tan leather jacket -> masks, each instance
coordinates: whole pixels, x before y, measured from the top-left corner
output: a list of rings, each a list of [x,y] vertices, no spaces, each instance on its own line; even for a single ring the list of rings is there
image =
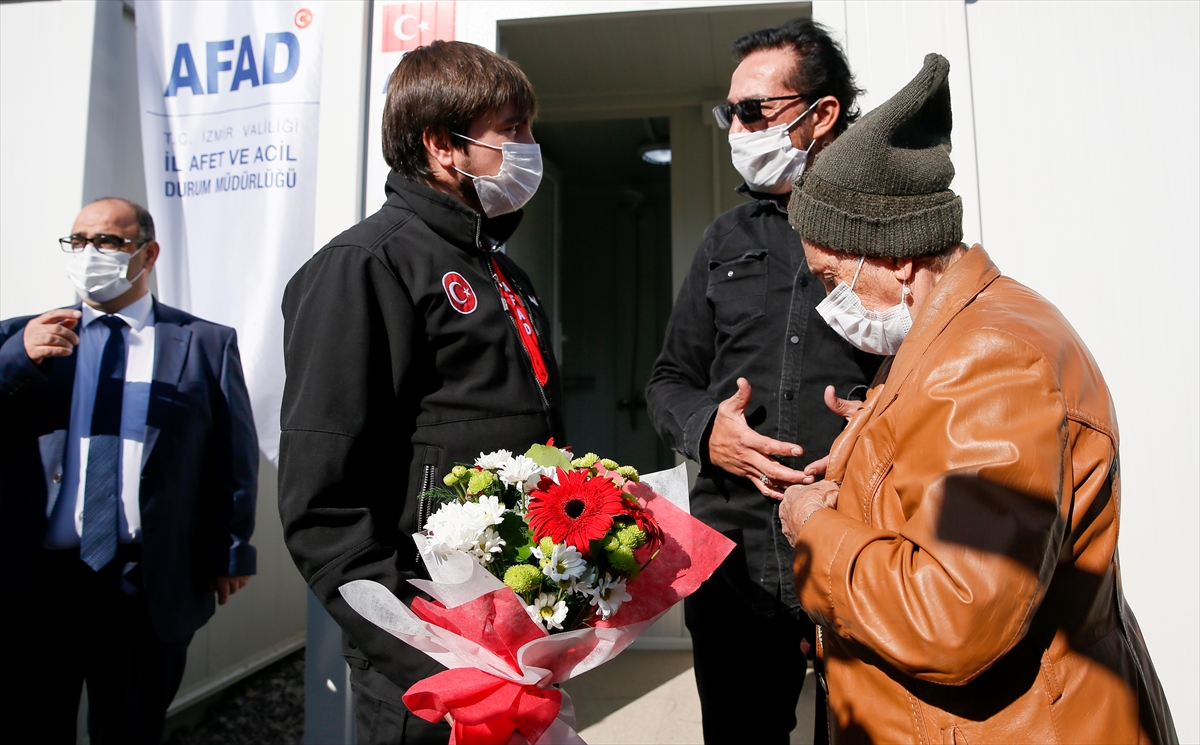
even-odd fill
[[[840,485],[837,510],[817,511],[797,534],[794,570],[801,604],[819,625],[832,740],[837,743],[1088,743],[1177,742],[1173,721],[1136,621],[1123,600],[1116,555],[1120,499],[1117,422],[1111,398],[1098,366],[1070,325],[1052,304],[1001,273],[978,245],[957,261],[939,281],[889,368],[833,447],[827,477]]]

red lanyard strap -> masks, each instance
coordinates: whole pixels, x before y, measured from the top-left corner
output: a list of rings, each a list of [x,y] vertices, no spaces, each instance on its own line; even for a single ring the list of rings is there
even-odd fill
[[[539,383],[544,387],[548,381],[548,371],[544,361],[537,335],[525,304],[518,294],[513,289],[501,270],[494,256],[491,259],[502,297],[505,301],[509,315],[513,319],[519,335],[528,355],[535,375]]]

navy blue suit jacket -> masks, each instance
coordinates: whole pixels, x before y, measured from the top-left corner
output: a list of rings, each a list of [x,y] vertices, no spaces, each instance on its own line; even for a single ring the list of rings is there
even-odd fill
[[[154,630],[163,641],[182,641],[205,623],[216,608],[208,583],[214,576],[255,574],[256,554],[249,542],[254,526],[258,460],[257,439],[233,329],[200,319],[154,301],[155,351],[140,488],[143,589]],[[19,594],[28,581],[45,537],[49,507],[58,494],[69,425],[76,356],[53,358],[35,367],[24,350],[23,329],[32,316],[0,321],[0,561]]]

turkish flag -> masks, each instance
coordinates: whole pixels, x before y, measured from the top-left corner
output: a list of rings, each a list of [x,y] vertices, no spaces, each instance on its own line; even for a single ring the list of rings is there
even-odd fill
[[[432,2],[412,2],[383,6],[382,53],[409,51],[437,40],[453,41],[455,37],[455,0],[439,0]]]

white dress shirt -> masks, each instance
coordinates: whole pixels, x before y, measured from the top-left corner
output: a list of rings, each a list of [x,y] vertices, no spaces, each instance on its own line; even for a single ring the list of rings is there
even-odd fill
[[[105,324],[95,322],[105,314],[84,303],[78,332],[80,342],[74,353],[77,357],[68,434],[60,492],[51,512],[44,545],[55,550],[80,546],[91,423],[103,350],[111,332]],[[118,476],[118,491],[122,508],[119,514],[118,543],[140,542],[141,526],[139,497],[142,456],[155,353],[155,332],[152,296],[148,294],[114,314],[125,322],[126,356],[125,382],[122,395],[120,469]]]

